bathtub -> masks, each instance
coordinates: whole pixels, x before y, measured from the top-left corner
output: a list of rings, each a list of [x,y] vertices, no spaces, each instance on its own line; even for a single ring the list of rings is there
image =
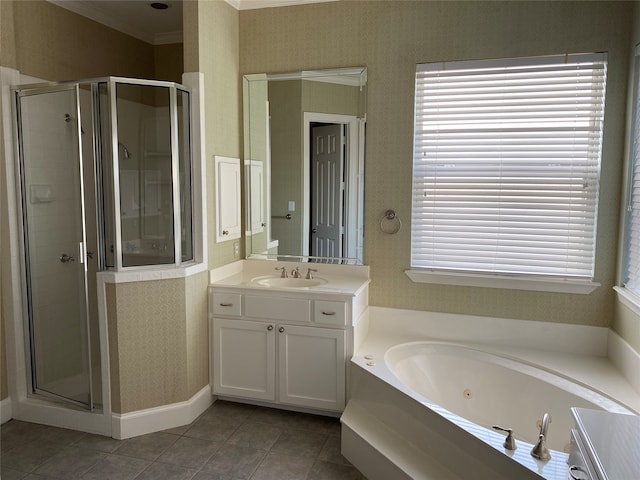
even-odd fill
[[[350,398],[342,418],[342,453],[370,479],[419,479],[450,480],[468,478],[495,480],[532,479],[564,480],[568,478],[567,455],[572,423],[570,407],[581,407],[636,415],[640,410],[640,395],[612,365],[602,351],[603,331],[590,327],[535,325],[531,322],[455,317],[417,313],[408,315],[394,310],[372,308],[372,315],[356,328],[356,350],[350,369]],[[547,461],[535,460],[530,453],[539,431],[538,423],[544,413],[549,413],[552,419],[546,440],[553,457]],[[514,431],[517,448],[512,452],[503,447],[504,435],[490,428],[496,424]]]
[[[389,369],[404,385],[429,401],[473,423],[486,428],[496,425],[513,429],[515,438],[533,444],[537,439],[543,413],[550,413],[551,421],[546,438],[548,447],[568,453],[570,434],[573,422],[570,412],[571,407],[598,409],[620,413],[632,413],[629,408],[604,395],[563,376],[536,365],[462,345],[437,342],[413,342],[393,346],[385,352],[384,361]]]

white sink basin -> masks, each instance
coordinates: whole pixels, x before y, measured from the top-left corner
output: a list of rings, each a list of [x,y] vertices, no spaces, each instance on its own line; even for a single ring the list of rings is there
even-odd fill
[[[307,279],[303,278],[286,278],[271,276],[267,276],[265,277],[259,277],[252,279],[252,282],[262,286],[281,288],[310,288],[321,285],[326,284],[327,280],[320,278]]]

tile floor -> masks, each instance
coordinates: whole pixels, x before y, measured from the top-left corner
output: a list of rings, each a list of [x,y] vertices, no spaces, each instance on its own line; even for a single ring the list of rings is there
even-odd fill
[[[190,425],[120,441],[106,437],[12,420],[1,426],[0,460],[2,480],[24,479],[29,480],[63,479],[102,480],[360,480],[367,480],[340,453],[340,424],[338,419],[228,402],[219,400]]]

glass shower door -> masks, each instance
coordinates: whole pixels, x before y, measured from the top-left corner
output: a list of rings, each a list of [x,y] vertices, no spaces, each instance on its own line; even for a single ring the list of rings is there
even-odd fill
[[[20,150],[26,281],[28,300],[31,369],[33,392],[64,400],[89,409],[93,408],[87,296],[87,256],[82,155],[82,128],[79,123],[80,111],[78,85],[17,91],[19,146]]]

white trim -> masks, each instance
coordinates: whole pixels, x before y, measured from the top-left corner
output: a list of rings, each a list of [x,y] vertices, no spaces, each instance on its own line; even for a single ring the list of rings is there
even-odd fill
[[[314,70],[308,70],[292,72],[257,74],[244,75],[248,80],[252,81],[256,80],[260,81],[289,80],[303,80],[362,87],[367,83],[367,67],[345,67],[345,68]]]
[[[172,279],[179,278],[186,278],[207,270],[207,266],[203,263],[198,263],[186,267],[164,268],[151,267],[147,268],[143,267],[136,267],[136,270],[119,272],[113,271],[104,271],[97,274],[99,278],[103,278],[106,283],[122,283]]]
[[[487,275],[466,273],[449,273],[411,269],[404,272],[414,283],[424,283],[466,286],[520,290],[554,292],[558,293],[589,294],[600,286],[600,282],[543,278],[535,278],[512,276]]]
[[[638,352],[628,343],[613,330],[609,330],[607,341],[607,355],[613,364],[627,380],[636,391],[640,394],[640,375],[637,373],[640,372],[640,352]]]
[[[226,2],[237,10],[244,10],[268,8],[310,4],[313,3],[327,3],[339,0],[225,0]]]
[[[622,286],[615,286],[612,288],[616,291],[618,299],[622,304],[628,308],[635,314],[640,316],[640,296]]]
[[[164,32],[158,33],[153,34],[153,45],[163,45],[168,44],[183,43],[183,33],[180,29],[179,31]]]
[[[200,72],[185,72],[182,76],[182,84],[191,89],[191,130],[192,192],[193,212],[192,228],[194,260],[208,266],[207,227],[206,174],[206,165],[204,153],[206,149],[205,129],[205,107],[204,74]]]
[[[13,418],[12,413],[12,404],[11,399],[8,397],[0,401],[0,425],[5,423]]]
[[[190,399],[186,401],[138,411],[122,414],[112,414],[112,437],[118,439],[124,439],[168,429],[173,428],[191,423],[213,403],[214,399],[212,395],[210,386],[206,385]]]
[[[110,436],[109,416],[105,413],[80,410],[69,408],[69,404],[57,403],[44,398],[29,397],[13,403],[13,418],[19,420],[46,425],[103,435]]]

